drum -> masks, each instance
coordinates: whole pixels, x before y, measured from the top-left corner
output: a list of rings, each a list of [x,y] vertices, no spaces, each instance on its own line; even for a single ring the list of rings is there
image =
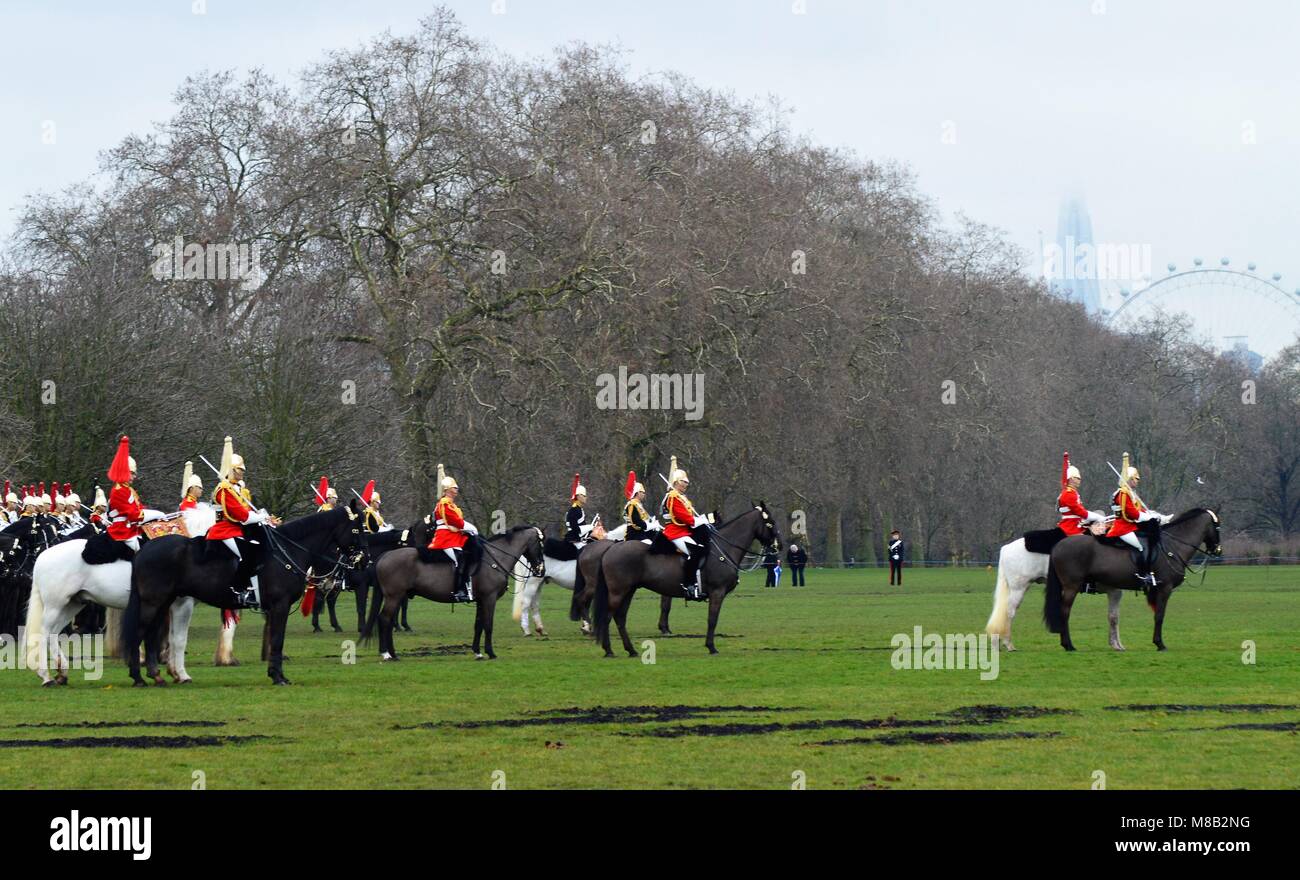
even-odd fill
[[[180,535],[184,537],[190,537],[183,517],[178,513],[165,518],[142,524],[141,530],[148,539],[153,539],[167,535]]]

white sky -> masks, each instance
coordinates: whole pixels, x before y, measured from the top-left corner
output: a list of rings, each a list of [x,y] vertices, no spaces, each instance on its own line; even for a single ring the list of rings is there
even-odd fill
[[[794,111],[793,125],[822,143],[912,165],[921,188],[948,217],[959,210],[1006,230],[1027,252],[1038,253],[1039,232],[1052,239],[1060,199],[1071,192],[1086,197],[1097,241],[1151,245],[1157,277],[1167,262],[1256,261],[1262,274],[1282,272],[1287,290],[1299,288],[1300,146],[1300,4],[1279,0],[806,0],[806,14],[793,14],[794,0],[603,0],[497,0],[506,13],[494,14],[492,0],[449,0],[472,34],[512,54],[538,56],[569,40],[618,43],[629,51],[633,72],[680,70],[701,83],[748,97],[777,96]],[[433,4],[395,0],[206,0],[206,14],[194,15],[190,0],[0,1],[0,125],[0,235],[13,231],[14,210],[27,192],[59,189],[94,172],[99,151],[169,115],[170,95],[186,75],[204,69],[262,67],[285,79],[327,48],[355,44],[386,28],[408,32]],[[42,144],[42,123],[55,123],[57,143]],[[956,143],[943,143],[944,124],[955,124]],[[1242,143],[1248,125],[1256,143]]]

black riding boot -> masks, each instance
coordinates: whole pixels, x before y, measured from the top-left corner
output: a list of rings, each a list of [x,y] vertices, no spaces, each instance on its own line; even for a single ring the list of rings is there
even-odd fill
[[[1148,538],[1143,538],[1143,549],[1134,554],[1134,560],[1137,571],[1137,579],[1143,583],[1145,588],[1155,588],[1157,584],[1152,573],[1154,561],[1151,554],[1155,543]]]
[[[688,600],[702,601],[704,597],[702,586],[699,582],[698,575],[704,556],[705,548],[698,545],[689,545],[690,553],[684,564],[682,585]]]
[[[456,559],[454,575],[455,579],[452,601],[458,603],[471,601],[468,589],[468,562],[465,550],[462,548],[456,551]]]

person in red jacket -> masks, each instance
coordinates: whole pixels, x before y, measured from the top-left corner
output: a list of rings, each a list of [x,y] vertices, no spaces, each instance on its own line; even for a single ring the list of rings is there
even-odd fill
[[[196,508],[202,493],[202,482],[198,475],[193,473],[193,462],[187,461],[185,467],[183,479],[183,495],[178,510],[183,511]]]
[[[683,469],[675,469],[670,475],[671,488],[664,502],[666,517],[664,536],[673,542],[681,553],[687,557],[683,567],[683,587],[688,599],[700,601],[704,596],[699,574],[706,548],[694,536],[696,528],[707,524],[708,520],[706,516],[697,515],[685,493],[689,487],[689,477]]]
[[[129,437],[122,435],[117,452],[107,474],[108,478],[114,485],[108,497],[107,520],[107,532],[112,539],[122,543],[134,552],[140,548],[140,526],[143,521],[144,511],[143,505],[132,485],[137,470],[135,460],[129,455]]]
[[[1123,478],[1113,497],[1112,507],[1115,512],[1115,518],[1106,537],[1118,538],[1138,551],[1137,559],[1138,579],[1153,589],[1158,586],[1153,570],[1152,551],[1155,541],[1148,537],[1148,546],[1144,548],[1137,534],[1141,524],[1154,520],[1165,524],[1171,517],[1148,509],[1136,492],[1141,477],[1137,469],[1128,465],[1128,455],[1126,452],[1122,470]]]
[[[1090,511],[1082,505],[1078,491],[1081,484],[1081,474],[1078,468],[1070,464],[1067,451],[1064,456],[1064,468],[1062,488],[1057,501],[1059,517],[1058,528],[1067,536],[1082,534],[1087,523],[1105,520],[1105,515],[1098,511]]]
[[[217,522],[207,531],[206,538],[210,541],[221,541],[239,561],[239,583],[248,583],[245,588],[231,587],[236,594],[237,608],[259,608],[259,586],[255,560],[244,551],[252,549],[246,527],[266,523],[274,526],[275,522],[265,511],[253,508],[250,492],[244,484],[245,464],[242,457],[233,453],[231,437],[226,437],[222,460],[222,478],[213,496],[213,504],[217,509]]]
[[[459,493],[458,485],[454,478],[441,472],[443,466],[439,465],[439,483],[441,494],[433,513],[435,528],[434,536],[427,548],[431,550],[442,550],[450,557],[455,567],[455,584],[452,598],[454,602],[473,601],[468,574],[469,567],[464,548],[471,535],[477,535],[477,529],[465,520],[462,512],[455,502]]]

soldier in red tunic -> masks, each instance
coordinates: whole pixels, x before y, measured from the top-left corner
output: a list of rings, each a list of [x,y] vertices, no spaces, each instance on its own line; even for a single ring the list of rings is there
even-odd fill
[[[1152,570],[1154,561],[1152,557],[1155,542],[1153,536],[1148,536],[1148,545],[1144,548],[1137,534],[1143,524],[1153,520],[1163,524],[1172,518],[1147,508],[1136,492],[1141,476],[1136,468],[1129,466],[1129,455],[1125,452],[1121,472],[1121,482],[1113,497],[1112,507],[1115,512],[1115,518],[1106,537],[1118,538],[1138,551],[1137,557],[1138,579],[1151,588],[1157,587],[1158,583]]]
[[[140,525],[143,521],[144,507],[132,485],[136,472],[136,463],[129,453],[129,437],[122,435],[117,452],[107,474],[108,478],[114,485],[108,497],[107,519],[108,523],[107,532],[111,538],[122,543],[134,553],[140,546]]]
[[[458,485],[454,478],[443,473],[442,465],[438,464],[440,495],[433,514],[435,526],[434,536],[427,548],[431,550],[443,550],[451,559],[455,567],[455,584],[452,598],[454,602],[473,601],[468,574],[469,567],[464,548],[471,535],[477,535],[477,529],[465,520],[462,512],[455,502],[459,493]]]
[[[681,553],[687,557],[683,567],[683,587],[689,599],[700,601],[704,596],[699,577],[699,573],[705,552],[705,546],[695,538],[695,530],[710,522],[706,516],[697,515],[685,493],[689,487],[688,473],[675,467],[669,477],[671,488],[664,502],[666,517],[664,536],[673,542]]]
[[[185,467],[183,478],[183,496],[178,509],[182,511],[196,508],[202,493],[202,482],[198,475],[193,472],[193,466],[191,461],[187,461]]]
[[[1080,500],[1078,490],[1081,484],[1081,474],[1077,467],[1070,464],[1067,451],[1063,460],[1062,488],[1057,501],[1059,517],[1058,527],[1067,536],[1083,534],[1085,525],[1091,522],[1105,520],[1105,515],[1098,511],[1090,511],[1083,506]]]
[[[259,587],[255,559],[246,557],[245,550],[252,550],[252,543],[244,528],[264,523],[275,525],[274,519],[263,510],[255,509],[252,504],[251,494],[243,483],[245,467],[242,457],[233,453],[232,440],[226,437],[221,469],[222,478],[213,496],[213,503],[217,510],[217,521],[206,533],[208,541],[221,541],[240,562],[238,573],[240,583],[247,582],[247,587],[243,589],[233,587],[238,607],[259,608]]]

